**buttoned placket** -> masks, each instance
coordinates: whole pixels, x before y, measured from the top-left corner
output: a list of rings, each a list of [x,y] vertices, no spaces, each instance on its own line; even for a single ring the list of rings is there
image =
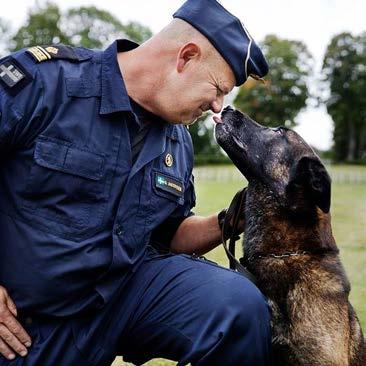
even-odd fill
[[[153,125],[146,137],[145,143],[134,165],[131,165],[131,170],[122,194],[116,217],[115,234],[121,237],[123,234],[122,222],[127,218],[128,226],[134,226],[134,222],[133,217],[130,217],[125,204],[126,200],[130,199],[131,195],[133,194],[139,179],[136,179],[136,175],[144,175],[144,167],[146,166],[165,151],[166,143],[166,133],[168,126],[159,126]],[[136,213],[138,213],[140,209],[139,205],[137,205]],[[138,193],[140,196],[140,188]]]

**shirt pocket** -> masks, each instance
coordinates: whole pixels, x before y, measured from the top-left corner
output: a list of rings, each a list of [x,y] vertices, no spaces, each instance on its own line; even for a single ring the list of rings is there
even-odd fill
[[[90,235],[100,229],[102,222],[106,205],[105,188],[105,160],[104,156],[89,150],[75,146],[69,142],[41,136],[36,142],[34,153],[34,158],[31,168],[23,203],[23,208],[34,215],[31,221],[45,229],[74,239],[78,236]]]

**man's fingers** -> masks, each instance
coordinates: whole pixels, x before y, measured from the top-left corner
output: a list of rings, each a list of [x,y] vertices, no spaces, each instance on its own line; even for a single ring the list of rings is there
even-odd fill
[[[5,351],[7,352],[4,356],[8,358],[11,357],[10,354],[6,348],[9,348],[14,351],[18,354],[24,357],[25,356],[27,355],[27,350],[26,348],[19,340],[5,325],[1,324],[0,327],[0,336],[1,340],[5,343]]]
[[[15,317],[17,313],[16,306],[8,294],[5,288],[0,286],[0,354],[10,360],[14,359],[17,353],[22,356],[27,356],[27,349],[31,344],[31,338],[16,319]]]
[[[16,356],[12,350],[0,339],[0,354],[1,354],[6,358],[10,360],[13,360]]]
[[[13,316],[9,314],[9,316],[3,322],[3,323],[10,332],[25,346],[28,347],[31,345],[31,338],[21,325]]]
[[[30,347],[31,343],[31,339],[30,337],[15,317],[17,313],[16,306],[8,294],[4,287],[0,286],[0,325],[3,330],[4,326],[11,334],[17,338],[17,340],[23,344],[22,347]],[[2,338],[0,333],[0,339],[1,339],[10,346],[6,339]]]
[[[6,300],[8,308],[12,314],[16,317],[17,315],[17,309],[15,304],[11,298],[9,297],[11,296],[7,296]]]

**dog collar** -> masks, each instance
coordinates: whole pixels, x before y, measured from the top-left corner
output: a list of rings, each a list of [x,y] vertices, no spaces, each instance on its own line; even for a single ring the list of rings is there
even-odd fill
[[[309,251],[301,250],[293,252],[286,252],[282,254],[276,254],[272,253],[266,254],[258,254],[247,257],[240,258],[240,262],[243,263],[241,264],[246,263],[260,259],[265,259],[269,258],[282,259],[292,257],[310,255],[308,256],[318,255],[322,255],[331,253],[338,254],[340,250],[328,249],[321,249],[319,250],[313,251]]]

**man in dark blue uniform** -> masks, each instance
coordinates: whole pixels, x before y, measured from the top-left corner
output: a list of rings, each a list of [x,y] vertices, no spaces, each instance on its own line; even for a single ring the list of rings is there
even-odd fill
[[[126,360],[139,365],[156,356],[177,360],[179,365],[268,365],[270,361],[270,331],[268,306],[259,290],[243,276],[192,255],[205,253],[220,243],[220,231],[217,216],[197,217],[190,211],[195,204],[192,141],[184,125],[191,123],[205,111],[221,112],[224,94],[245,81],[249,75],[260,77],[267,73],[267,65],[260,51],[240,21],[214,0],[188,0],[174,15],[174,21],[142,46],[120,39],[102,52],[64,46],[39,46],[20,51],[0,60],[0,147],[1,151],[0,200],[0,354],[0,365],[109,365],[116,355],[123,355]]]

